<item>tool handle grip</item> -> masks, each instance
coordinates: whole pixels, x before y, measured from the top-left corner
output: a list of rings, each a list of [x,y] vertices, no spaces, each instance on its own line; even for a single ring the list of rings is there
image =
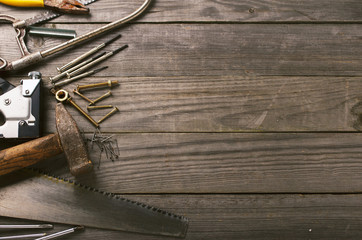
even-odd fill
[[[12,6],[21,7],[44,7],[44,1],[42,0],[0,0],[0,4],[1,3]]]
[[[56,156],[62,153],[63,151],[57,134],[53,134],[40,138],[18,145],[17,146],[0,151],[0,176],[22,168],[32,165],[48,158]]]

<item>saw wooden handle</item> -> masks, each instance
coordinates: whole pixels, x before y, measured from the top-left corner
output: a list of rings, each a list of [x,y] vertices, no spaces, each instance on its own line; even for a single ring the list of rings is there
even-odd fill
[[[0,151],[0,176],[22,168],[33,165],[39,162],[48,158],[56,156],[62,153],[63,151],[57,134],[53,134],[40,138],[18,145],[17,146]]]

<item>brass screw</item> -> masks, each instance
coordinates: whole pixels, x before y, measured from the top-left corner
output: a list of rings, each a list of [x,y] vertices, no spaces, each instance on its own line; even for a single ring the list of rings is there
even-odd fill
[[[87,85],[77,85],[77,91],[79,91],[83,90],[96,88],[103,87],[111,87],[118,84],[118,81],[115,80],[115,81],[108,80],[108,81],[100,83],[91,84]]]
[[[95,102],[90,99],[89,98],[85,96],[81,93],[75,89],[74,88],[73,92],[84,99],[85,100],[89,102],[90,104],[94,104]]]
[[[74,107],[85,117],[95,126],[98,128],[99,126],[99,124],[89,115],[78,105],[73,101],[71,97],[69,97],[69,93],[67,91],[63,90],[60,90],[56,92],[56,99],[61,102],[65,102],[65,101],[69,103]]]
[[[105,120],[118,111],[120,110],[116,107],[114,107],[112,111],[111,111],[99,120],[98,123],[99,124]]]
[[[96,99],[89,103],[91,104],[88,105],[93,105],[98,102],[110,96],[111,96],[111,91],[108,91],[108,92]]]
[[[113,105],[100,105],[98,106],[87,106],[87,109],[88,111],[98,109],[113,108]]]
[[[78,105],[70,98],[72,97],[69,97],[67,101],[68,102],[80,112],[84,116],[97,128],[99,128],[99,123],[98,123],[89,115]]]

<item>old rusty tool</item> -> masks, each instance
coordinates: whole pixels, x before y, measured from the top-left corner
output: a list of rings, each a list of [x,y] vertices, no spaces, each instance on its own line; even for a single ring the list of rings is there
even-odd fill
[[[22,54],[22,58],[11,62],[7,62],[4,58],[0,58],[0,70],[5,70],[5,71],[21,69],[31,65],[39,62],[45,58],[55,54],[63,50],[85,42],[98,36],[105,33],[109,32],[130,21],[137,17],[145,11],[150,4],[152,0],[145,0],[145,2],[135,11],[129,15],[90,32],[83,35],[75,38],[51,48],[43,51],[39,51],[34,53],[29,52],[26,45],[24,41],[26,31],[21,28],[17,27],[18,20],[10,16],[0,15],[0,20],[4,20],[13,23],[18,34],[17,41],[20,48]]]
[[[88,14],[89,12],[89,8],[87,8],[81,3],[75,0],[0,0],[0,4],[1,3],[12,6],[21,7],[42,7],[52,9],[61,12],[65,13],[80,14]]]
[[[41,161],[58,155],[64,153],[68,162],[70,172],[74,175],[78,175],[90,171],[92,168],[92,164],[88,157],[85,145],[79,130],[74,120],[62,104],[56,104],[56,123],[57,133],[51,134],[47,136],[40,138],[0,151],[0,176],[11,172],[34,164]]]
[[[24,169],[4,176],[0,176],[0,210],[1,216],[26,219],[47,222],[51,222],[67,224],[75,226],[79,225],[87,227],[124,231],[146,234],[159,235],[178,237],[185,237],[188,225],[188,219],[142,203],[126,199],[121,196],[105,192],[71,181],[39,173],[34,170]]]

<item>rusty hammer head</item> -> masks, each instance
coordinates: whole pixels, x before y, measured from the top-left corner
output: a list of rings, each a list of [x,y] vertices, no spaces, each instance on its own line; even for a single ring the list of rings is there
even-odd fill
[[[56,115],[56,126],[60,143],[67,160],[71,173],[76,176],[82,174],[91,170],[93,166],[91,161],[89,160],[85,144],[76,123],[72,117],[61,102],[56,105],[55,117]]]

